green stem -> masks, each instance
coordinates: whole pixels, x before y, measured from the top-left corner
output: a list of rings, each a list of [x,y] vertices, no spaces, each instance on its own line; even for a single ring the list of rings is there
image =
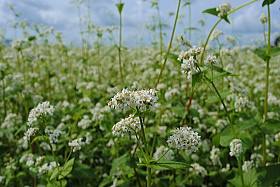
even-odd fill
[[[242,187],[245,187],[244,180],[244,178],[242,169],[242,165],[241,161],[238,160],[238,169],[241,181],[242,185]]]
[[[206,79],[207,80],[209,81],[214,89],[215,92],[219,98],[221,102],[226,113],[227,117],[228,118],[232,133],[235,139],[236,137],[237,139],[237,133],[236,135],[235,129],[230,116],[226,106],[223,99],[220,94],[213,81],[211,81],[208,77],[204,76]]]
[[[167,51],[164,60],[160,73],[156,82],[154,86],[154,88],[156,88],[162,76],[163,71],[165,67],[167,60],[167,56],[170,52],[171,48],[174,35],[177,22],[179,16],[179,12],[180,8],[181,0],[178,0],[178,5],[176,13],[176,15],[173,27],[171,36]]]
[[[156,162],[160,161],[167,153],[171,148],[170,146],[167,151],[159,158],[154,162]]]
[[[4,75],[3,74],[2,85],[3,94],[2,92],[3,96],[3,103],[4,111],[3,122],[5,118],[7,115],[7,109],[6,100],[5,96],[6,98],[5,94],[6,96],[5,90],[5,86]],[[4,72],[2,73],[4,74]]]
[[[160,41],[160,62],[162,61],[163,47],[163,38],[162,25],[160,13],[160,10],[158,5],[158,3],[156,7],[158,16],[159,21],[158,19],[159,23],[158,22],[159,26],[159,28],[160,32],[159,35],[160,39],[159,37]]]
[[[206,49],[206,47],[209,41],[210,37],[212,33],[216,27],[222,20],[222,18],[220,18],[215,24],[212,28],[208,35],[208,36],[204,45],[203,51],[201,56],[200,63],[201,65],[203,62],[203,60]],[[251,1],[246,3],[236,8],[228,13],[227,16],[240,9],[254,2],[259,1],[257,0],[253,0]]]
[[[121,77],[121,80],[124,85],[123,69],[122,68],[122,50],[121,52],[122,46],[122,11],[119,11],[120,18],[119,23],[120,27],[119,38],[118,55],[119,59],[118,57],[119,63],[119,69]],[[120,5],[122,2],[123,1],[120,1]]]
[[[58,171],[59,176],[61,175],[60,168],[59,170],[59,165],[56,155],[55,155],[53,150],[52,145],[53,144],[49,143],[51,150],[53,156],[56,163],[56,167]],[[62,182],[60,179],[60,187],[62,187]]]
[[[268,100],[269,82],[269,76],[270,66],[269,68],[270,62],[270,58],[268,58],[266,62],[266,75],[265,88],[265,92],[264,109],[264,120],[265,122],[268,118]],[[269,4],[267,5],[268,11],[268,35],[267,40],[268,38],[267,45],[267,50],[266,52],[268,56],[270,56],[271,48],[271,43],[270,45],[271,39],[271,21],[270,8]],[[263,164],[265,167],[266,163],[266,137],[264,134],[263,139],[263,151],[262,149],[263,157]]]
[[[143,122],[143,118],[140,116],[139,116],[141,128],[143,140],[145,151],[145,155],[146,163],[149,164],[150,164],[150,161],[148,148],[145,135]],[[147,187],[151,187],[151,168],[147,167]]]

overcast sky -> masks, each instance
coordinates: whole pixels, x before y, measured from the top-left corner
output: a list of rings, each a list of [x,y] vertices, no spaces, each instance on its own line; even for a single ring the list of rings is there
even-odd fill
[[[6,39],[14,39],[14,30],[8,20],[15,20],[13,12],[9,9],[8,4],[13,4],[15,11],[20,13],[19,21],[27,19],[29,23],[42,24],[48,27],[53,27],[55,32],[62,31],[65,43],[69,43],[69,41],[74,41],[74,43],[79,43],[80,34],[79,33],[79,21],[77,9],[77,3],[71,4],[69,0],[0,0],[0,27],[6,30]],[[233,35],[237,37],[241,45],[246,45],[253,44],[250,40],[263,39],[263,26],[259,20],[260,15],[267,12],[267,7],[261,7],[262,1],[260,0],[239,10],[230,16],[231,25],[222,21],[216,29],[224,31],[224,35]],[[123,30],[124,40],[126,45],[134,45],[140,36],[147,43],[151,42],[153,35],[145,28],[140,26],[144,24],[154,24],[151,16],[157,14],[155,7],[151,9],[151,0],[141,1],[143,0],[123,0],[124,5],[123,12]],[[177,35],[182,35],[184,28],[191,26],[199,29],[199,31],[192,31],[191,43],[196,46],[198,41],[204,38],[218,18],[212,15],[201,13],[203,10],[216,7],[224,2],[223,0],[190,0],[191,4],[191,23],[189,23],[189,6],[181,8],[180,14],[185,16],[180,18],[180,24],[177,25],[176,32]],[[81,16],[88,15],[88,10],[85,6],[90,5],[91,9],[90,13],[91,21],[95,25],[103,27],[108,27],[113,25],[118,26],[118,22],[119,18],[118,11],[115,5],[120,0],[84,0],[84,4],[81,5]],[[161,18],[163,23],[168,23],[164,28],[166,42],[170,37],[172,27],[175,16],[169,16],[170,11],[175,13],[178,1],[176,0],[160,0],[159,3]],[[272,23],[272,41],[278,35],[280,35],[280,0],[271,5]],[[244,0],[229,0],[229,3],[235,8],[249,1]],[[206,24],[203,28],[197,21],[202,18]],[[21,30],[17,30],[17,38],[21,39]],[[189,39],[188,33],[184,36]],[[118,30],[113,33],[117,34]],[[181,2],[183,4],[188,1]]]

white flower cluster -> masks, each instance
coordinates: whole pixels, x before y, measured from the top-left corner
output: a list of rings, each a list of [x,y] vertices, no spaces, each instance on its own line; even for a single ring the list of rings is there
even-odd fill
[[[73,140],[73,141],[68,143],[68,144],[71,148],[73,151],[73,152],[77,152],[76,151],[81,149],[81,146],[85,144],[82,140],[82,138],[80,138]]]
[[[242,145],[242,141],[239,139],[233,139],[230,144],[230,156],[238,156],[243,152]]]
[[[182,64],[181,65],[182,70],[183,68],[182,72],[183,74],[187,74],[187,78],[191,80],[192,76],[192,74],[197,73],[195,72],[199,72],[199,70],[197,66],[197,62],[198,64],[197,60],[195,60],[193,56],[190,56],[189,59],[184,59]]]
[[[251,106],[250,105],[250,103],[247,97],[239,97],[236,101],[235,99],[234,106],[236,112],[241,112],[243,108]]]
[[[45,158],[45,156],[40,156],[36,158],[36,161],[35,166],[36,166],[40,165]]]
[[[50,164],[46,163],[44,164],[40,167],[39,168],[38,173],[39,171],[39,176],[40,176],[52,170],[56,167],[56,162],[53,161],[53,162],[48,163]],[[58,167],[60,165],[58,162]]]
[[[215,148],[213,145],[211,152],[210,153],[210,158],[214,166],[215,165],[219,165],[220,167],[221,163],[220,158],[219,153],[220,155],[220,149],[219,148]]]
[[[26,166],[30,167],[34,165],[35,161],[34,163],[34,155],[32,154],[26,154],[22,156],[19,161],[21,163],[26,162]]]
[[[204,177],[208,174],[205,168],[197,163],[191,164],[192,168],[189,169],[190,172],[196,175],[200,175],[199,174],[203,177]]]
[[[92,122],[93,121],[89,119],[89,116],[85,115],[84,115],[82,120],[78,122],[78,126],[82,128],[83,129],[87,129],[90,125]]]
[[[262,13],[259,19],[263,25],[264,24],[268,21],[268,20],[267,16],[264,12],[263,15]]]
[[[23,138],[25,142],[30,140],[30,137],[35,135],[35,133],[40,129],[38,128],[34,127],[36,128],[30,128],[24,133],[24,137]]]
[[[170,132],[174,132],[174,134],[168,138],[170,139],[167,140],[168,146],[169,146],[173,148],[180,149],[185,149],[187,153],[197,152],[195,151],[199,149],[196,147],[198,144],[199,139],[200,141],[200,136],[198,136],[198,133],[191,130],[191,127],[186,127],[188,126],[184,127],[177,128]]]
[[[225,37],[226,41],[227,41],[233,45],[237,44],[236,43],[236,38],[233,36],[226,35]]]
[[[44,114],[44,115],[49,114],[49,115],[53,115],[54,109],[54,107],[52,105],[51,106],[49,101],[46,101],[42,103],[39,103],[36,107],[31,110],[28,117],[28,121],[27,125],[29,126],[33,126],[37,121],[40,116]]]
[[[188,79],[191,79],[193,73],[195,73],[199,71],[199,69],[197,65],[198,61],[196,60],[196,56],[200,54],[201,53],[203,48],[195,46],[194,47],[190,49],[187,51],[181,51],[179,55],[177,60],[182,61],[181,68],[183,69],[182,72],[183,74],[187,74],[188,75]]]
[[[104,120],[105,114],[105,113],[110,112],[110,108],[107,105],[103,107],[101,103],[97,103],[95,107],[96,108],[91,109],[90,111],[93,116],[92,119],[92,121],[96,121],[100,120],[100,121]]]
[[[222,31],[218,30],[214,30],[211,35],[210,38],[211,41],[218,40],[218,38],[219,36],[224,34]]]
[[[218,64],[217,61],[216,56],[212,55],[208,55],[206,58],[205,62],[204,60],[205,64],[206,65],[214,65]]]
[[[223,4],[219,5],[220,6],[215,9],[219,12],[218,15],[220,17],[225,16],[232,10],[232,6],[230,5],[228,1],[225,1]]]
[[[172,99],[180,94],[180,91],[176,88],[170,89],[172,88],[168,88],[168,89],[165,94],[165,98],[167,101],[172,100]]]
[[[111,100],[108,104],[109,107],[117,109],[122,109],[126,111],[132,108],[137,108],[141,111],[146,111],[147,107],[150,108],[151,108],[158,99],[158,98],[156,95],[157,91],[155,89],[143,90],[132,91],[125,89],[123,89],[122,92],[118,92]]]
[[[163,146],[158,147],[156,151],[153,156],[155,160],[158,160],[161,156],[162,158],[160,159],[163,160],[173,160],[174,158],[174,152],[171,150],[168,151],[168,149],[168,148],[162,145]],[[168,152],[166,154],[162,157],[162,156],[167,150]]]
[[[85,144],[90,144],[90,142],[91,142],[93,138],[90,133],[91,132],[87,132],[85,136],[86,138]]]
[[[125,134],[123,133],[131,132],[135,132],[139,131],[141,127],[140,126],[140,118],[138,117],[134,117],[133,113],[132,115],[131,113],[128,118],[123,119],[114,125],[113,124],[112,130],[112,134],[116,136],[120,136],[124,137]]]
[[[15,118],[16,120],[17,116],[18,115],[11,113],[9,114],[5,117],[4,121],[1,125],[1,128],[7,128],[5,129],[12,128],[14,126],[14,122],[13,122]]]
[[[230,165],[231,164],[227,163],[225,168],[223,168],[222,167],[221,172],[228,172],[230,169]]]
[[[58,138],[60,134],[58,130],[57,129],[55,130],[49,129],[51,128],[47,128],[46,127],[45,132],[49,137],[50,143],[53,144],[58,142],[58,139],[56,138]]]
[[[178,54],[178,59],[176,60],[182,61],[183,59],[187,59],[192,56],[196,56],[200,54],[201,54],[201,53],[203,49],[202,47],[193,46],[192,48],[191,48],[187,51],[181,51],[179,55]]]
[[[249,170],[254,167],[254,161],[244,161],[243,165],[242,166],[242,170],[247,172]]]

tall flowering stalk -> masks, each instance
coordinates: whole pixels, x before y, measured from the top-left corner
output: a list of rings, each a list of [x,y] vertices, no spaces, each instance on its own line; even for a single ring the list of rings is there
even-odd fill
[[[188,167],[190,166],[184,163],[174,162],[166,162],[162,163],[160,160],[164,158],[168,158],[172,157],[172,152],[171,148],[181,149],[186,151],[189,154],[196,151],[198,148],[196,147],[200,138],[197,132],[193,132],[190,127],[181,127],[176,129],[172,131],[173,135],[169,137],[167,141],[169,148],[162,149],[156,153],[156,160],[152,159],[151,155],[154,147],[150,148],[146,138],[144,120],[145,113],[153,107],[155,103],[158,99],[157,95],[157,91],[153,89],[147,90],[143,90],[131,91],[127,89],[123,89],[122,92],[118,92],[111,100],[108,104],[109,107],[116,109],[120,109],[127,112],[127,111],[134,112],[133,114],[130,114],[128,118],[123,119],[117,123],[112,127],[112,134],[119,136],[124,137],[128,134],[135,134],[138,144],[142,143],[144,145],[137,146],[140,151],[140,156],[136,155],[139,157],[141,167],[142,166],[146,166],[147,170],[147,186],[150,187],[152,184],[152,168],[169,169],[175,169]]]
[[[270,41],[271,43],[271,35],[270,37],[271,31],[271,19],[270,10],[270,6],[271,5],[267,4],[267,10],[268,18],[267,16],[268,25],[268,29],[267,46],[266,53],[269,58],[267,58],[266,63],[266,76],[265,83],[265,87],[264,110],[264,120],[265,122],[268,118],[268,97],[269,83],[270,65],[270,60],[271,46]],[[263,154],[263,164],[265,167],[266,163],[266,136],[267,135],[263,134]]]
[[[167,56],[170,52],[172,45],[173,39],[175,32],[175,30],[179,16],[179,13],[181,4],[181,0],[178,0],[178,4],[176,12],[176,16],[174,21],[174,25],[173,25],[171,37],[169,43],[166,54],[166,58],[165,56],[164,61],[161,68],[160,73],[154,86],[154,88],[157,88],[157,86],[159,83],[164,69],[167,61]]]
[[[125,136],[126,133],[130,132],[134,132],[139,142],[140,141],[137,135],[138,130],[141,129],[142,136],[142,141],[144,145],[144,151],[140,148],[144,153],[143,154],[145,158],[146,163],[150,165],[151,161],[149,155],[149,150],[148,145],[145,134],[143,113],[152,108],[154,104],[158,99],[156,95],[157,91],[153,89],[147,90],[143,90],[131,91],[127,89],[123,89],[122,92],[118,92],[111,100],[108,104],[109,107],[116,109],[120,109],[125,111],[129,111],[133,110],[136,111],[136,115],[134,118],[134,114],[130,115],[129,117],[122,120],[113,126],[112,131],[113,134],[119,136]],[[147,166],[147,186],[151,186],[152,181],[151,180],[151,168]]]
[[[119,41],[118,52],[119,68],[122,83],[124,83],[124,79],[122,65],[122,52],[121,54],[122,50],[122,12],[124,5],[121,0],[120,1],[120,3],[116,4],[117,8],[118,8],[119,16],[120,16],[119,19]]]

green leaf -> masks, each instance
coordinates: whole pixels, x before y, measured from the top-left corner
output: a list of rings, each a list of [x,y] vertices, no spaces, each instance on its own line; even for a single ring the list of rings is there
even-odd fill
[[[220,78],[230,76],[238,76],[238,75],[230,73],[231,72],[228,72],[224,71],[226,72],[219,73],[213,77],[214,80]]]
[[[41,135],[43,136],[39,136],[35,137],[31,143],[31,144],[37,141],[48,141],[49,140],[47,136]]]
[[[191,4],[190,2],[186,2],[182,7],[184,7],[188,5],[192,5]]]
[[[28,41],[31,41],[36,40],[36,36],[29,36],[28,39]]]
[[[216,10],[216,8],[209,8],[211,9],[207,9],[202,12],[202,13],[206,13],[211,14],[215,16],[218,16],[219,11]]]
[[[156,2],[151,1],[153,2],[151,2],[152,6],[151,7],[157,6],[159,4]]]
[[[129,161],[129,157],[130,157],[127,151],[125,154],[118,158],[114,159],[112,163],[112,167],[110,171],[110,176],[111,178],[113,174],[117,171],[118,167],[119,167],[123,164],[127,163]]]
[[[168,170],[179,169],[190,168],[192,167],[188,164],[182,162],[168,161],[159,161],[159,162],[148,164],[137,164],[139,165],[143,165],[152,169],[159,170]]]
[[[65,163],[63,167],[62,166],[61,174],[60,174],[58,179],[62,179],[64,178],[72,171],[75,159],[76,158],[73,158],[71,159]]]
[[[194,27],[187,27],[189,28],[185,28],[185,30],[195,30],[199,31],[199,29]]]
[[[253,145],[253,141],[250,133],[246,132],[247,133],[240,133],[238,137],[241,139],[242,143],[242,147],[243,151],[242,154],[245,154],[247,150],[251,148]]]
[[[192,74],[192,88],[195,89],[195,87],[198,83],[202,82],[203,78],[204,71],[203,73],[203,71],[199,71],[201,72],[198,72],[194,74]]]
[[[182,62],[176,59],[178,59],[178,55],[171,53],[164,55],[164,58],[174,60],[174,61],[179,63],[180,65],[181,63]]]
[[[212,96],[211,96],[206,99],[206,103],[212,103],[220,101],[220,98],[216,95]],[[224,99],[231,93],[230,90],[227,90],[227,91],[220,93],[221,98]]]
[[[118,7],[119,14],[121,14],[124,6],[124,3],[120,3],[116,4],[117,9]]]
[[[271,48],[271,54],[270,52],[271,57],[274,57],[280,55],[280,47],[273,47],[275,48]]]
[[[229,146],[230,142],[234,139],[230,125],[229,125],[221,132],[220,137],[220,145],[225,147]],[[238,134],[242,131],[244,131],[257,125],[254,121],[254,120],[250,119],[252,120],[247,120],[239,122],[235,125],[234,126],[236,135],[237,134]],[[244,141],[246,145],[245,147],[246,149],[251,147],[251,136],[250,136],[246,133],[241,133],[240,135],[240,139],[241,137],[242,141]]]
[[[207,9],[202,12],[202,13],[206,13],[211,14],[215,16],[220,17],[218,16],[219,12],[219,10],[218,12],[216,8],[209,8],[211,9]],[[230,23],[229,19],[228,19],[227,15],[225,15],[220,18],[223,19],[228,23]]]
[[[192,117],[195,117],[199,118],[200,116],[198,110],[194,108],[190,108],[188,112],[188,115]]]
[[[257,187],[258,178],[261,173],[258,173],[256,170],[256,168],[254,168],[246,172],[243,172],[244,183],[246,185],[244,186]],[[229,180],[229,182],[233,184],[235,186],[242,186],[241,180],[239,175],[238,175],[234,178]]]
[[[177,115],[182,118],[185,118],[186,114],[187,114],[186,107],[174,106],[176,107],[172,107],[171,109],[172,111],[173,112]]]
[[[55,168],[52,172],[52,174],[50,178],[50,180],[56,179],[54,180],[56,180],[58,176],[58,168]]]
[[[66,187],[67,183],[67,180],[56,181],[54,178],[53,180],[49,180],[47,186],[48,187]]]
[[[230,22],[227,16],[228,15],[225,15],[221,17],[223,19],[228,23],[230,24]]]
[[[262,8],[263,7],[266,5],[272,4],[277,0],[264,0],[262,4]]]
[[[265,61],[269,60],[271,57],[268,55],[267,54],[265,49],[261,48],[258,48],[254,50],[254,53]]]
[[[271,134],[271,135],[276,133],[276,132],[280,131],[280,121],[278,120],[273,119],[269,119],[267,120],[262,124],[260,126],[261,130],[266,134]]]
[[[279,178],[280,172],[279,167],[280,169],[280,164],[276,164],[274,165],[264,166],[260,166],[257,168],[257,172],[259,173],[263,173],[263,175],[259,175],[259,179],[260,183],[259,186],[273,186],[273,184],[277,179],[278,176]]]

